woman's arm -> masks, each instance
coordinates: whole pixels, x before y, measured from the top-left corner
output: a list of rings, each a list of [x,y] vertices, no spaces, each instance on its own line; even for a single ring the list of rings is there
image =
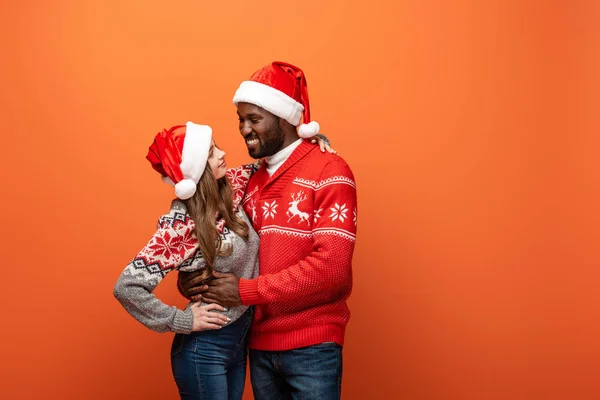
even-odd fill
[[[172,213],[159,220],[159,228],[147,244],[127,266],[119,278],[114,288],[114,296],[132,316],[148,328],[158,332],[164,332],[171,331],[179,333],[189,333],[193,330],[206,329],[217,329],[226,323],[226,317],[216,313],[209,317],[201,307],[189,307],[184,311],[178,309],[174,306],[169,306],[157,298],[152,292],[155,288],[170,271],[177,269],[184,264],[188,266],[195,263],[203,262],[198,250],[197,242],[192,235],[193,229],[193,223],[190,217],[181,213],[177,217]],[[198,318],[194,327],[194,313]]]

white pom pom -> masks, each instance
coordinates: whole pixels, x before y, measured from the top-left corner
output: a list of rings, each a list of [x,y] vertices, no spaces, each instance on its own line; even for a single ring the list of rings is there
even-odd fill
[[[303,138],[309,138],[314,136],[319,133],[320,129],[320,125],[315,121],[312,121],[307,124],[302,124],[298,129],[298,135]]]
[[[190,179],[184,179],[175,185],[175,192],[178,198],[182,200],[188,199],[193,196],[196,191],[197,183]]]

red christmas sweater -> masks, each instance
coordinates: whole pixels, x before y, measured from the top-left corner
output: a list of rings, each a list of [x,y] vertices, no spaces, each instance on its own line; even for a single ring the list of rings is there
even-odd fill
[[[345,329],[351,314],[346,303],[352,288],[352,259],[356,236],[357,202],[355,179],[347,163],[339,156],[320,152],[318,146],[304,141],[294,151],[280,168],[269,178],[265,162],[250,180],[243,202],[243,207],[260,236],[260,276],[255,279],[240,279],[239,290],[243,305],[256,305],[249,346],[254,349],[276,351],[293,349],[325,342],[335,342],[343,346]]]

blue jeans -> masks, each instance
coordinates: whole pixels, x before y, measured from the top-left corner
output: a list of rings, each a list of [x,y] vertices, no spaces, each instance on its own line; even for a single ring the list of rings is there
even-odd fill
[[[341,392],[342,366],[342,347],[334,343],[329,342],[307,347],[285,351],[264,351],[250,349],[250,363],[251,379],[255,400],[303,399],[310,400],[340,400]]]
[[[217,330],[198,331],[188,335],[176,334],[171,349],[171,362],[173,374],[182,400],[241,400],[245,384],[247,347],[247,335],[252,319],[252,308],[249,308],[241,317],[229,325]]]

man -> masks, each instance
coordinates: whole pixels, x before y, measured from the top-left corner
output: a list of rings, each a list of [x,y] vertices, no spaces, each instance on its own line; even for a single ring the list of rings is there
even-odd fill
[[[241,279],[231,274],[214,273],[216,279],[202,286],[194,276],[180,276],[180,286],[186,296],[198,301],[200,292],[203,301],[228,306],[255,305],[255,314],[249,338],[251,379],[255,398],[259,400],[294,398],[327,400],[341,398],[342,350],[345,330],[350,314],[346,302],[352,287],[351,261],[355,244],[357,205],[354,177],[346,162],[337,155],[320,153],[317,146],[301,139],[318,134],[319,124],[311,122],[306,81],[302,70],[290,64],[275,62],[256,72],[249,80],[241,84],[234,97],[239,119],[239,130],[245,140],[250,156],[265,161],[249,181],[243,205],[261,239],[260,252],[260,276],[256,279]],[[302,117],[304,123],[297,128]]]

